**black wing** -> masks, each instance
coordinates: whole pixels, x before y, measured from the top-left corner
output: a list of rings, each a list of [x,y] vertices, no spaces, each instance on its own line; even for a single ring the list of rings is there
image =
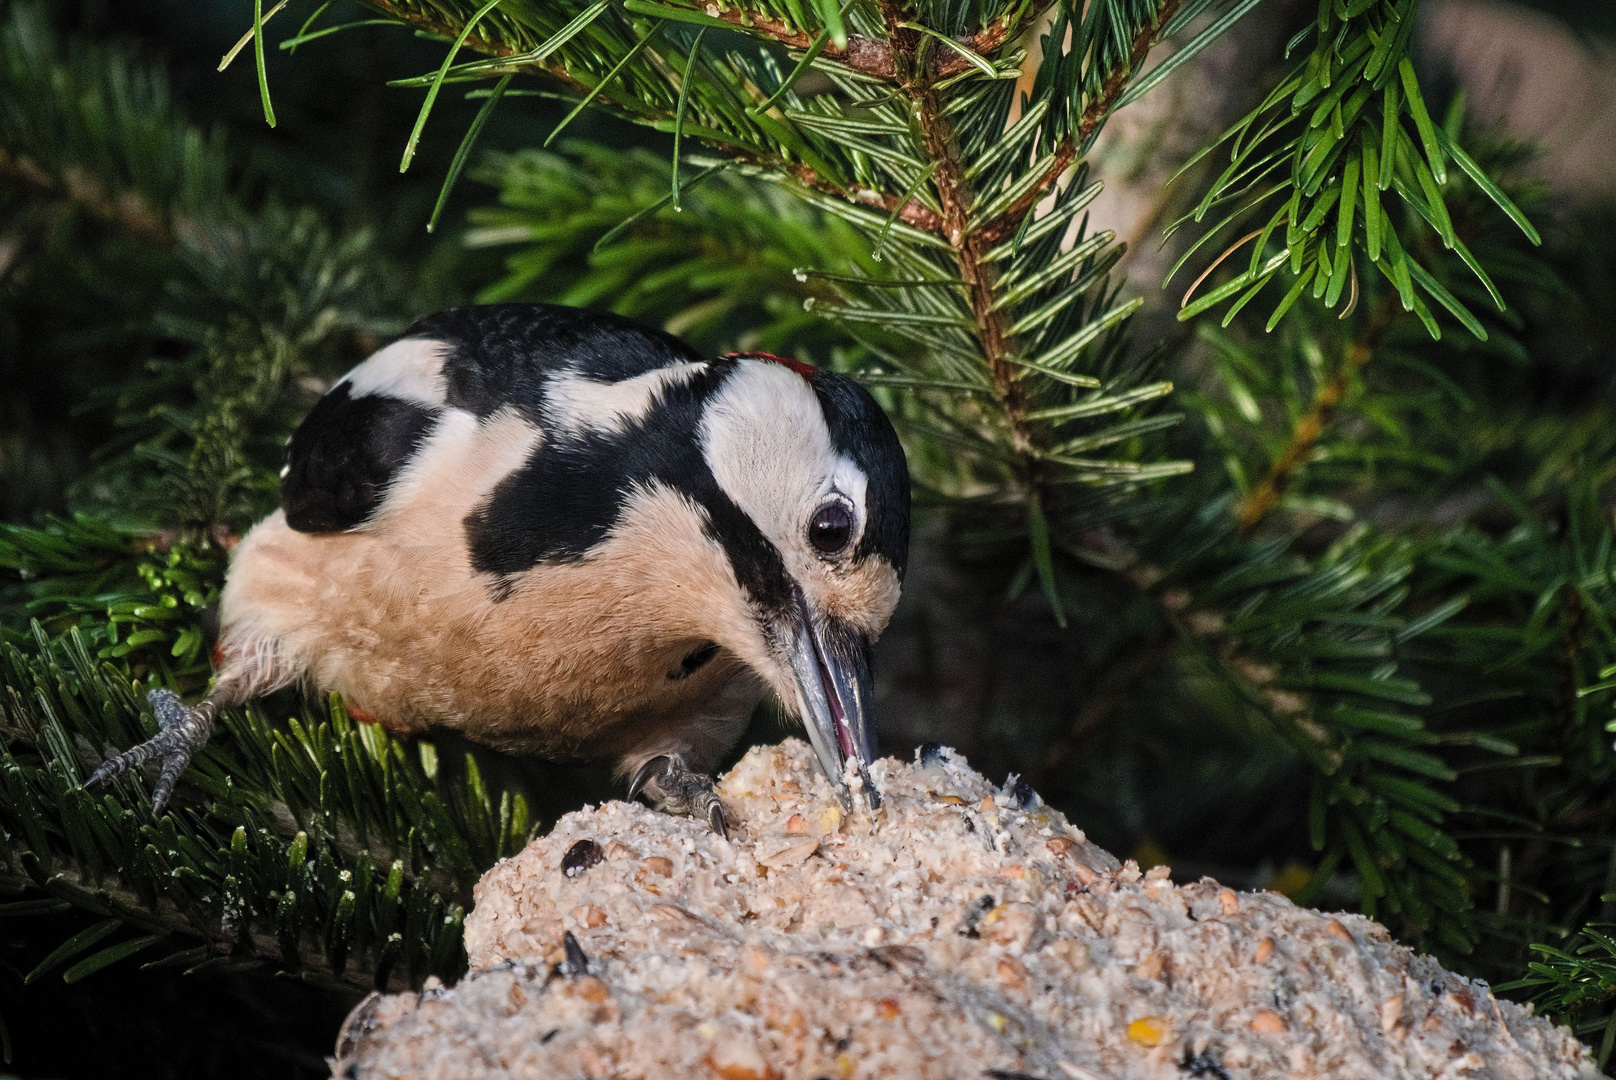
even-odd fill
[[[350,397],[351,384],[345,380],[323,397],[298,428],[291,441],[287,469],[282,478],[282,505],[288,525],[296,531],[315,533],[349,530],[366,521],[384,496],[393,475],[411,458],[440,411],[408,401],[376,394]]]
[[[482,417],[509,406],[540,419],[545,384],[553,374],[563,371],[606,382],[627,379],[674,364],[705,359],[677,337],[613,314],[544,304],[501,304],[458,308],[427,317],[415,324],[404,336],[444,341],[448,346],[444,369],[447,405]]]
[[[612,314],[541,304],[498,304],[451,309],[421,319],[399,340],[440,342],[444,346],[437,388],[427,396],[417,391],[409,401],[381,390],[356,390],[352,381],[342,381],[322,398],[293,435],[282,485],[282,504],[289,526],[304,533],[350,530],[364,523],[380,504],[394,475],[410,460],[444,408],[462,409],[483,418],[509,406],[540,422],[546,382],[561,371],[604,381],[619,381],[679,362],[703,359],[680,339]],[[383,358],[384,371],[370,370],[369,384],[388,383]],[[399,363],[419,362],[401,353]]]

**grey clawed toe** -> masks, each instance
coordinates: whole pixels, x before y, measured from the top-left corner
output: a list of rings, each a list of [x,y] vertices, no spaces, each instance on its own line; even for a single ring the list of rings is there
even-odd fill
[[[217,708],[212,701],[204,701],[195,707],[186,706],[175,694],[165,689],[155,689],[148,692],[147,699],[155,714],[160,730],[155,737],[103,762],[82,786],[86,789],[93,789],[155,758],[161,759],[162,768],[153,792],[153,814],[160,814],[171,795],[179,778],[195,753],[207,744],[213,731]]]
[[[644,793],[652,803],[665,812],[689,816],[706,820],[714,832],[727,839],[727,819],[711,777],[691,770],[678,754],[656,756],[641,766],[630,783],[628,797],[632,799]]]

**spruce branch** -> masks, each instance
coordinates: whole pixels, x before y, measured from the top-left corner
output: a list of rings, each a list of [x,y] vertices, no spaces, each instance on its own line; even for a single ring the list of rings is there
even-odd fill
[[[233,204],[226,192],[226,163],[220,138],[206,136],[180,116],[160,75],[136,63],[121,49],[81,44],[60,48],[39,5],[14,2],[0,16],[0,94],[8,104],[0,113],[0,186],[18,188],[27,200],[80,209],[153,245],[167,248],[188,221],[229,212]]]
[[[1137,69],[1159,38],[1160,28],[1170,20],[1180,0],[1161,0],[1151,21],[1136,29],[1125,62],[1104,75],[1101,89],[1084,108],[1074,134],[1060,143],[1036,182],[997,217],[983,226],[972,228],[973,195],[963,177],[967,165],[959,159],[957,140],[945,113],[946,104],[933,84],[911,92],[926,139],[926,151],[935,168],[931,179],[942,207],[941,231],[951,244],[959,278],[967,284],[975,332],[1009,426],[1011,447],[1019,454],[1030,454],[1035,442],[1028,421],[1029,405],[1019,383],[1022,374],[1009,359],[1015,350],[1009,322],[995,286],[996,274],[983,257],[985,249],[1016,231],[1025,217],[1069,166],[1081,147],[1086,148],[1123,91],[1129,75]],[[913,32],[894,28],[895,48],[916,46]]]
[[[569,65],[567,55],[548,41],[539,44],[531,27],[512,20],[501,21],[496,9],[486,21],[487,31],[464,33],[463,46],[495,58],[499,62],[445,69],[456,79],[522,74],[541,76],[634,121],[671,130],[678,125],[677,87],[670,94],[635,95],[635,81],[627,81],[615,92],[600,81],[600,75]],[[789,150],[790,140],[772,145],[765,116],[763,133],[736,115],[738,102],[731,96],[728,122],[720,126],[691,124],[692,134],[749,165],[790,176],[799,185],[837,197],[891,209],[897,200],[866,188],[845,184]],[[631,13],[726,27],[781,46],[807,51],[818,36],[787,22],[737,7],[713,15],[647,3],[642,11],[629,7]],[[446,17],[439,6],[414,5],[387,0],[364,1],[397,22],[456,40],[466,31],[470,16]],[[891,60],[884,42],[854,35],[843,50],[821,48],[821,56],[870,78],[892,78]],[[936,218],[922,207],[903,207],[902,219],[918,227],[936,229]],[[641,39],[625,41],[616,63],[642,48]],[[640,73],[640,85],[653,78],[662,87],[668,86],[660,71]],[[586,51],[599,69],[605,57]],[[988,40],[1002,40],[1008,31],[1000,28]],[[955,68],[944,65],[951,75],[966,66],[962,59]]]
[[[1525,991],[1540,1012],[1558,1022],[1572,1025],[1580,1036],[1598,1038],[1596,1061],[1605,1069],[1616,1046],[1616,1011],[1606,1012],[1616,995],[1616,938],[1609,923],[1587,923],[1564,948],[1541,944],[1531,946],[1540,959],[1527,964],[1527,975],[1497,987],[1497,992]]]
[[[1330,378],[1315,389],[1308,410],[1294,422],[1289,442],[1274,460],[1259,485],[1241,501],[1236,512],[1237,521],[1243,530],[1254,529],[1277,504],[1297,471],[1308,461],[1328,425],[1346,398],[1352,380],[1384,341],[1397,316],[1394,295],[1388,294],[1377,304],[1368,325],[1348,349],[1345,357]]]
[[[608,304],[620,314],[652,319],[714,351],[789,351],[820,363],[850,364],[858,345],[835,325],[802,309],[803,300],[833,301],[838,296],[829,284],[801,268],[833,266],[870,280],[882,272],[859,231],[789,195],[781,186],[727,170],[683,187],[682,212],[672,209],[668,160],[645,151],[613,151],[583,143],[565,143],[562,155],[533,150],[486,157],[473,178],[498,188],[499,204],[471,211],[468,245],[506,251],[507,276],[487,287],[478,299],[488,301],[544,298],[581,306]]]
[[[1404,932],[1462,952],[1481,936],[1495,964],[1503,936],[1540,941],[1548,894],[1596,895],[1609,845],[1600,842],[1598,879],[1577,848],[1610,817],[1570,795],[1610,774],[1612,755],[1589,706],[1600,699],[1599,672],[1611,665],[1610,529],[1594,493],[1602,481],[1584,473],[1566,493],[1566,521],[1547,520],[1503,483],[1492,480],[1485,518],[1507,506],[1515,522],[1503,529],[1417,518],[1409,526],[1370,524],[1361,461],[1403,462],[1407,475],[1388,464],[1370,497],[1431,488],[1430,479],[1462,476],[1470,429],[1442,424],[1445,411],[1466,418],[1473,404],[1452,405],[1455,382],[1490,377],[1421,340],[1395,288],[1366,284],[1368,317],[1343,324],[1322,299],[1297,298],[1282,334],[1265,337],[1259,324],[1228,333],[1204,324],[1199,331],[1215,357],[1213,387],[1185,398],[1212,436],[1211,458],[1222,456],[1234,534],[1184,561],[1186,529],[1175,524],[1151,551],[1182,591],[1180,624],[1212,631],[1207,654],[1249,685],[1248,700],[1312,738],[1322,757],[1295,743],[1317,772],[1309,821],[1320,858],[1312,885],[1350,867],[1368,908],[1403,912]],[[1405,542],[1401,584],[1345,624],[1362,629],[1390,617],[1389,649],[1378,664],[1339,641],[1320,654],[1275,648],[1271,624],[1245,620],[1270,602],[1272,552],[1289,550],[1304,566],[1318,558],[1298,542],[1309,527],[1363,543]],[[1541,852],[1499,879],[1497,913],[1475,910],[1506,847]],[[1458,191],[1454,223],[1479,233],[1478,205],[1491,197]],[[1375,572],[1373,564],[1349,559],[1335,569],[1337,587]],[[1323,591],[1296,608],[1327,625]],[[1507,344],[1511,324],[1501,318],[1490,325],[1492,340]],[[1243,588],[1221,595],[1215,572]],[[1544,891],[1528,898],[1518,884],[1528,879]],[[1314,632],[1304,623],[1291,630],[1298,643]],[[1343,358],[1332,368],[1314,360],[1333,353]]]
[[[174,805],[161,818],[151,815],[145,778],[135,774],[94,795],[79,786],[107,748],[126,746],[150,733],[142,690],[161,684],[193,689],[209,675],[196,619],[217,595],[224,563],[211,543],[165,537],[160,547],[88,517],[39,530],[0,526],[0,567],[26,572],[35,619],[27,636],[0,645],[0,879],[143,931],[166,950],[166,961],[191,967],[228,958],[254,960],[379,988],[418,984],[429,972],[451,978],[463,964],[459,934],[468,893],[483,869],[524,845],[532,830],[522,797],[488,791],[473,760],[443,761],[430,743],[404,744],[373,725],[355,724],[335,697],[324,711],[301,708],[278,724],[259,705],[223,713],[224,738],[206,749],[183,780]],[[120,942],[72,968],[122,957]],[[87,942],[63,964],[99,942]]]
[[[1186,294],[1181,320],[1231,301],[1229,318],[1288,271],[1294,283],[1275,309],[1268,328],[1275,326],[1309,283],[1330,309],[1347,297],[1349,309],[1360,291],[1360,258],[1396,288],[1404,311],[1416,313],[1434,339],[1441,333],[1430,304],[1442,307],[1476,337],[1485,341],[1487,330],[1466,305],[1406,247],[1390,211],[1399,205],[1412,225],[1432,231],[1445,249],[1457,253],[1500,311],[1503,296],[1454,227],[1449,208],[1449,159],[1537,245],[1541,239],[1526,217],[1457,142],[1458,113],[1440,130],[1430,118],[1407,51],[1419,0],[1376,0],[1368,4],[1321,6],[1318,19],[1293,40],[1292,49],[1312,37],[1315,47],[1264,100],[1224,134],[1217,145],[1229,144],[1230,162],[1195,208],[1167,230],[1202,222],[1216,209],[1219,215],[1169,275],[1169,280],[1206,243],[1238,221],[1252,220],[1257,238],[1246,268],[1196,300]],[[1383,193],[1396,190],[1397,203],[1383,206]],[[1214,266],[1252,236],[1227,248]]]

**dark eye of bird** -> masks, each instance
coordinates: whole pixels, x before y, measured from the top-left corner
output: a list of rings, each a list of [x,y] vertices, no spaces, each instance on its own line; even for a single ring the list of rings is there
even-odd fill
[[[844,549],[850,540],[853,528],[852,516],[846,507],[838,503],[832,503],[821,507],[814,514],[809,526],[809,539],[814,548],[824,554],[834,554]]]

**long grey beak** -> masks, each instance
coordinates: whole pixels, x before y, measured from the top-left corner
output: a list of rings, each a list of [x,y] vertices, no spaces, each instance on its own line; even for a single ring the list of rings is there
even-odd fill
[[[875,756],[873,694],[868,642],[857,632],[815,614],[798,588],[796,592],[798,623],[792,640],[790,660],[803,703],[802,719],[821,766],[838,795],[844,809],[851,813],[855,786],[864,795],[871,810],[878,808],[881,800],[868,771]]]

